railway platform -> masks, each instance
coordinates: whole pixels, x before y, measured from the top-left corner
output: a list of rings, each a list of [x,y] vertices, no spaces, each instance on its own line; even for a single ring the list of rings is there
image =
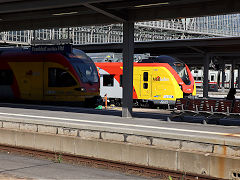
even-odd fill
[[[234,179],[238,180],[240,177],[240,132],[238,126],[225,126],[194,124],[178,122],[167,122],[168,113],[163,111],[157,112],[157,109],[149,112],[141,112],[133,111],[134,118],[122,118],[119,110],[100,110],[80,108],[60,107],[48,106],[0,104],[0,145],[7,147],[15,147],[57,154],[89,158],[149,168],[175,172],[185,175],[189,174],[200,179]]]

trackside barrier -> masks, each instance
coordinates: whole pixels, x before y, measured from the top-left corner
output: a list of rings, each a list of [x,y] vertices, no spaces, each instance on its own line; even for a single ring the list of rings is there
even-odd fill
[[[69,154],[79,156],[95,158],[117,162],[131,164],[180,172],[184,174],[188,173],[195,174],[197,179],[201,179],[201,177],[208,176],[218,179],[230,179],[239,180],[238,175],[240,171],[240,139],[229,136],[224,137],[220,136],[199,136],[167,132],[161,131],[161,132],[137,130],[118,127],[108,127],[83,124],[72,124],[61,122],[55,122],[26,119],[17,119],[0,117],[0,145],[48,151],[60,154]]]

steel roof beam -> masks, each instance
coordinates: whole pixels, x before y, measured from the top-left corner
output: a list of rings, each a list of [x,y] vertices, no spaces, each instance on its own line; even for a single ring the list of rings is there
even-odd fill
[[[33,11],[51,9],[62,8],[71,7],[82,6],[83,3],[96,3],[109,2],[120,1],[118,0],[66,0],[50,0],[52,1],[46,0],[32,0],[28,1],[16,1],[18,2],[13,1],[9,1],[9,3],[1,3],[0,1],[0,14],[9,13],[13,13],[29,11]]]
[[[130,1],[122,1],[114,2],[110,4],[106,4],[104,7],[108,9],[118,9],[129,8],[140,9],[147,8],[147,6],[146,6],[142,8],[138,8],[137,6],[146,5],[151,5],[149,6],[150,8],[152,3],[152,7],[156,7],[159,8],[167,6],[165,7],[170,7],[174,5],[182,5],[191,3],[192,4],[202,2],[200,3],[212,1],[214,0],[150,0],[144,1],[136,0],[132,0]]]
[[[145,1],[129,0],[71,0],[21,0],[0,0],[0,29],[5,30],[26,30],[26,27],[32,27],[31,23],[34,25],[32,29],[61,27],[90,25],[97,24],[106,24],[124,22],[128,20],[136,22],[141,21],[165,19],[185,17],[189,17],[207,15],[211,15],[228,13],[239,12],[240,6],[240,0],[227,0],[229,1],[221,0],[149,0]],[[134,6],[147,2],[148,3],[160,3],[169,2],[169,5],[142,7],[138,8]],[[53,14],[65,14],[58,17],[53,17]],[[92,17],[94,16],[99,20],[103,18],[105,20],[96,22],[97,21]],[[102,13],[106,17],[102,18]],[[74,11],[74,15],[70,13]],[[14,19],[14,12],[16,16]],[[83,14],[82,16],[75,16]],[[78,20],[80,19],[87,19],[85,20]],[[118,5],[121,5],[119,9]],[[10,23],[12,27],[8,25]],[[57,23],[54,22],[55,19]]]
[[[97,12],[105,15],[111,18],[117,20],[115,21],[124,22],[126,21],[126,17],[125,19],[122,15],[117,15],[117,14],[113,12],[109,12],[111,11],[105,9],[101,7],[86,3],[83,3],[84,6],[89,8]]]
[[[205,55],[205,51],[201,50],[201,49],[190,46],[187,46],[187,48],[189,48],[203,55]]]
[[[191,3],[183,5],[165,6],[159,7],[155,6],[147,8],[137,8],[133,9],[129,12],[129,16],[132,20],[137,21],[159,20],[160,19],[171,19],[185,17],[196,17],[208,15],[215,15],[231,13],[239,13],[240,5],[240,1],[238,0],[227,0],[229,1],[221,0],[213,0],[209,2],[197,3]]]
[[[189,46],[194,48],[195,49],[199,47],[206,47],[204,48],[211,47],[215,47],[216,49],[220,48],[223,46],[235,46],[239,45],[240,47],[240,38],[238,37],[231,37],[229,38],[217,38],[201,39],[197,39],[177,40],[162,41],[146,42],[135,42],[135,43],[134,47],[137,49],[142,49],[161,48],[168,48],[189,47]],[[121,48],[121,43],[106,43],[108,44],[103,44],[81,45],[78,47],[83,47],[84,49],[84,46],[93,50],[95,47],[96,49],[95,50],[103,48],[110,49]]]
[[[15,2],[20,1],[24,1],[22,0],[0,0],[0,4],[3,3]]]
[[[59,17],[52,15],[55,14],[56,14],[62,11],[67,12],[74,12],[78,11],[77,15],[76,13],[70,16],[83,15],[96,13],[93,10],[89,9],[86,8],[82,6],[83,7],[72,7],[61,9],[55,9],[39,11],[27,12],[10,13],[6,14],[0,14],[0,19],[3,19],[0,22],[1,23],[5,21],[19,21],[24,20],[24,21],[28,20],[32,20],[48,18],[57,18]],[[64,18],[65,20],[68,16],[68,19],[70,15],[65,15]]]
[[[14,30],[12,31],[19,30],[33,30],[42,29],[55,28],[72,27],[76,27],[76,24],[81,25],[92,25],[92,23],[96,25],[100,25],[109,24],[115,23],[116,20],[112,19],[101,14],[90,14],[85,17],[87,18],[81,18],[81,15],[70,16],[72,17],[70,18],[65,16],[59,17],[45,18],[39,19],[36,21],[30,20],[32,19],[17,21],[19,20],[11,21],[1,21],[0,26],[0,31],[9,31]]]

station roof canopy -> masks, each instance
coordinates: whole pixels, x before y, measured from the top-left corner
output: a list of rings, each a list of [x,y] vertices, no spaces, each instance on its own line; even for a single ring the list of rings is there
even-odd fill
[[[203,65],[203,59],[206,54],[209,54],[209,56],[218,57],[219,60],[223,60],[227,63],[231,63],[233,60],[237,60],[237,64],[240,64],[239,58],[240,56],[240,37],[228,37],[226,38],[214,38],[192,39],[165,40],[159,41],[139,42],[135,42],[134,47],[134,53],[136,54],[149,53],[153,56],[162,55],[168,55],[175,56],[186,62],[187,64],[192,65]],[[122,43],[109,43],[105,44],[97,44],[79,45],[75,47],[85,51],[86,52],[122,52]]]
[[[166,19],[210,15],[233,13],[239,12],[240,6],[240,0],[0,0],[0,31],[15,30],[40,29],[43,28],[68,27],[87,25],[89,25],[119,23],[130,20],[133,21],[142,21]]]

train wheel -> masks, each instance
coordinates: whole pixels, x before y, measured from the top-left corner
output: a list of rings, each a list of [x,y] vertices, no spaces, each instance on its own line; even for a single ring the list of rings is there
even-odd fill
[[[143,102],[139,102],[139,107],[142,108],[140,107],[145,107],[147,105]]]
[[[154,108],[155,105],[154,104],[152,101],[149,101],[148,104],[149,108]]]
[[[141,107],[141,105],[139,101],[137,100],[134,101],[134,106],[137,107]]]
[[[115,100],[114,102],[115,106],[119,107],[122,106],[121,100]]]

